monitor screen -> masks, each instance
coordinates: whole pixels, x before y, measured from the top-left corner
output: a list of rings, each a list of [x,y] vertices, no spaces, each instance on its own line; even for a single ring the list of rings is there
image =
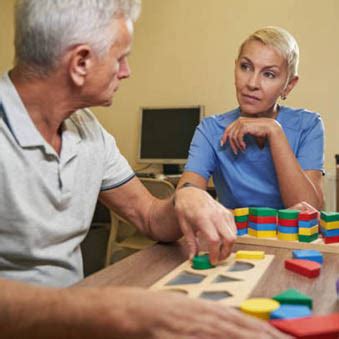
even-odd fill
[[[141,120],[140,137],[138,161],[145,163],[180,164],[185,163],[188,157],[188,151],[194,132],[202,117],[203,113],[203,106],[193,106],[195,107],[169,108],[141,108]]]

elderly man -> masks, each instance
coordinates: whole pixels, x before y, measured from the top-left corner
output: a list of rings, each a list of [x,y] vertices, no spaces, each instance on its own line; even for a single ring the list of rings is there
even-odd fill
[[[182,188],[169,200],[159,200],[150,195],[136,177],[125,159],[120,153],[112,136],[107,133],[87,108],[91,106],[109,106],[122,80],[131,76],[127,58],[131,49],[133,24],[138,15],[140,5],[138,0],[22,0],[17,2],[16,15],[16,67],[0,79],[1,126],[0,137],[1,150],[0,259],[0,277],[55,287],[67,287],[83,278],[80,244],[88,230],[98,197],[106,206],[117,211],[154,239],[173,242],[183,235],[187,241],[191,258],[199,249],[196,235],[200,232],[208,244],[211,261],[215,262],[226,257],[235,238],[235,228],[232,214],[201,190],[190,186]],[[209,338],[250,336],[256,331],[270,337],[280,336],[269,326],[207,301],[193,301],[182,296],[175,296],[129,288],[85,289],[49,289],[6,280],[0,282],[0,322],[9,324],[2,331],[3,337],[38,338],[171,338],[186,337]]]

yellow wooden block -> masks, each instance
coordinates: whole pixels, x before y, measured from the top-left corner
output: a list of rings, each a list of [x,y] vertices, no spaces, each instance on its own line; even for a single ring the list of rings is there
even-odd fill
[[[250,228],[248,230],[248,234],[255,237],[260,238],[276,238],[276,231],[257,231]]]
[[[244,216],[249,214],[249,208],[236,208],[238,209],[234,209],[233,212],[234,216]]]
[[[260,260],[265,258],[265,252],[263,251],[247,251],[241,250],[236,252],[236,259],[253,259]]]
[[[279,240],[292,241],[297,241],[298,239],[298,234],[291,234],[278,232],[278,238]]]
[[[304,228],[300,227],[298,231],[299,235],[305,235],[310,236],[319,232],[319,227],[320,226],[316,225],[310,228]]]
[[[240,310],[245,313],[262,319],[268,320],[270,317],[270,313],[279,308],[280,306],[279,302],[276,301],[272,299],[264,298],[252,298],[254,299],[249,299],[244,301],[240,306]]]
[[[339,221],[327,222],[323,221],[325,220],[320,220],[320,224],[323,229],[328,230],[339,229]]]

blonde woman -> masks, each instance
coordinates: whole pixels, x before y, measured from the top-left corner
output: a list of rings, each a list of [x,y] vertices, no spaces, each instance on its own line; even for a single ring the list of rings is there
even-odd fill
[[[322,179],[323,172],[324,128],[319,114],[302,109],[295,109],[278,104],[279,97],[284,101],[298,82],[298,69],[299,51],[297,42],[290,33],[280,27],[266,27],[253,33],[241,44],[235,64],[235,87],[239,107],[224,114],[207,117],[198,127],[193,138],[185,171],[178,186],[191,184],[206,189],[209,178],[213,176],[218,198],[223,205],[229,208],[235,208],[245,206],[263,206],[275,208],[288,208],[302,201],[321,209],[323,204]]]

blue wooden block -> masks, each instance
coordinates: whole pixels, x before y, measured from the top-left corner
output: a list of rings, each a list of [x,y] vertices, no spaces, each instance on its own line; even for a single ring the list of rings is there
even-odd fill
[[[301,259],[314,261],[319,263],[322,264],[323,262],[323,254],[320,252],[316,250],[293,250],[292,253],[293,258],[297,259]]]
[[[277,228],[276,224],[263,224],[252,222],[250,220],[249,224],[249,228],[251,228],[257,231],[275,231]]]
[[[297,234],[298,232],[298,227],[281,226],[279,224],[278,228],[278,232],[289,234]]]
[[[312,312],[311,311],[308,306],[302,305],[292,305],[282,304],[277,310],[273,311],[270,315],[270,319],[287,319],[300,318],[310,316]]]
[[[318,219],[313,219],[308,221],[300,220],[299,219],[298,225],[299,227],[306,228],[310,228],[316,225],[318,225]]]
[[[339,236],[339,229],[327,230],[323,229],[322,234],[324,235],[322,236],[330,237]]]
[[[246,228],[242,229],[238,229],[237,231],[237,235],[240,236],[247,234],[248,234],[248,229]]]

